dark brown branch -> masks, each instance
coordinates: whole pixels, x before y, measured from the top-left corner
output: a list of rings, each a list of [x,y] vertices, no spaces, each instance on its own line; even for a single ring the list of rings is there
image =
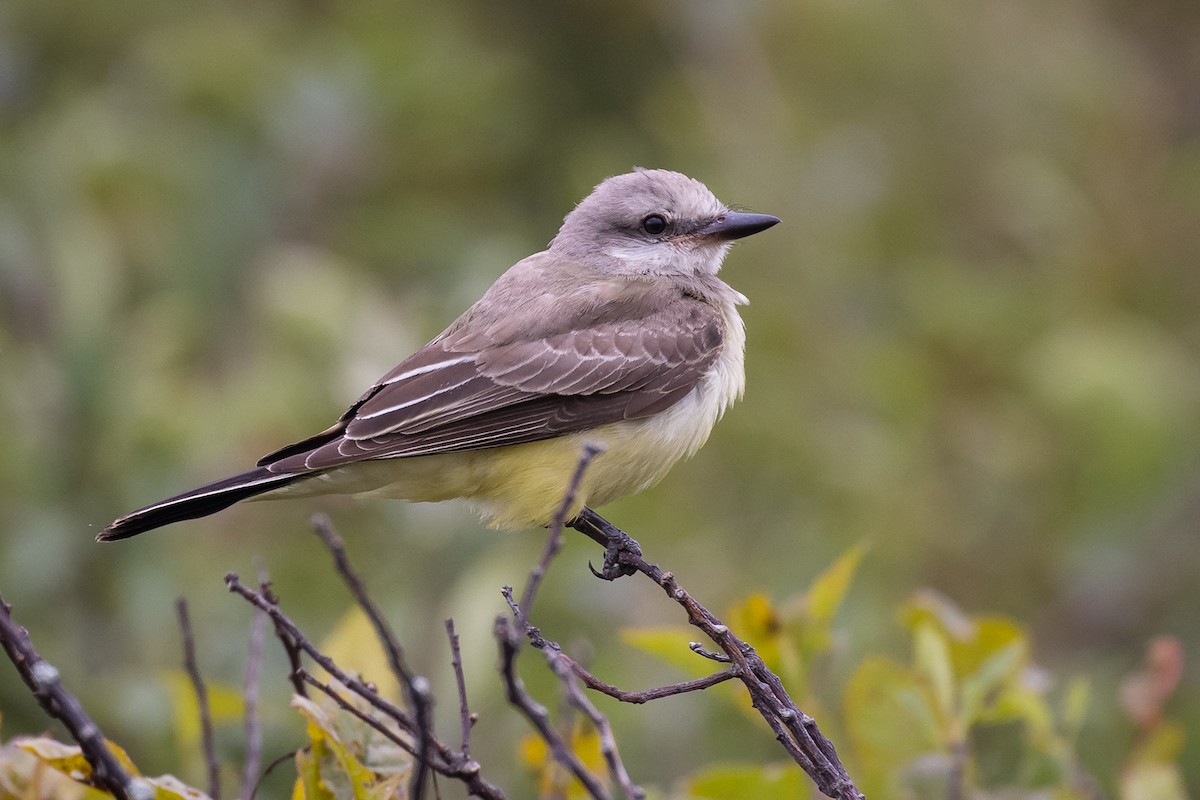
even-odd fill
[[[506,699],[526,717],[542,739],[548,744],[555,762],[566,768],[583,786],[593,800],[607,800],[611,797],[607,790],[585,766],[552,724],[548,710],[527,693],[516,669],[516,658],[520,650],[521,634],[501,615],[494,625],[494,635],[500,647],[500,671],[506,691]]]
[[[265,612],[282,632],[288,636],[299,651],[305,653],[320,665],[327,673],[382,712],[391,717],[408,733],[413,734],[416,727],[403,709],[379,695],[375,690],[362,681],[341,670],[334,662],[307,639],[293,622],[282,611],[276,603],[243,585],[236,574],[231,572],[226,575],[225,581],[229,590],[241,596],[257,608]],[[304,671],[302,666],[296,675],[302,683]]]
[[[564,653],[563,658],[568,659],[573,670],[587,688],[600,692],[619,701],[632,704],[641,704],[668,697],[706,689],[737,677],[737,671],[730,669],[701,678],[642,691],[627,691],[601,681],[580,664],[571,659]]]
[[[313,528],[332,554],[336,570],[374,627],[378,639],[383,645],[392,671],[404,691],[406,701],[413,710],[416,729],[414,733],[418,743],[415,768],[409,786],[409,797],[413,800],[422,800],[428,774],[428,764],[432,731],[432,703],[427,680],[420,676],[415,676],[408,667],[398,640],[382,613],[369,595],[361,578],[349,562],[343,540],[336,534],[328,517],[317,513],[312,519]]]
[[[620,757],[615,738],[607,718],[599,712],[586,696],[577,670],[586,671],[564,653],[560,645],[543,637],[538,629],[527,623],[523,626],[525,635],[544,655],[551,670],[563,685],[569,703],[588,718],[596,728],[600,737],[601,751],[611,776],[630,800],[644,800],[645,791],[633,783]],[[522,616],[512,597],[511,590],[505,589],[504,596],[518,621]]]
[[[207,793],[212,800],[220,800],[219,766],[216,757],[213,725],[207,689],[197,664],[194,637],[185,598],[181,597],[176,599],[176,609],[182,638],[183,656],[183,667],[195,692],[200,720],[202,750],[206,767]]]
[[[578,516],[567,524],[604,546],[606,551],[604,568],[598,575],[609,580],[634,572],[642,573],[659,585],[667,595],[685,610],[689,623],[703,631],[730,660],[733,670],[749,691],[753,705],[768,723],[785,749],[815,782],[819,790],[827,796],[841,800],[863,800],[863,796],[844,769],[831,742],[821,733],[814,720],[799,709],[783,687],[779,678],[769,670],[753,648],[730,631],[728,627],[683,589],[673,575],[644,560],[640,546],[626,534],[585,506]]]
[[[103,733],[86,712],[76,697],[62,686],[58,669],[38,654],[26,630],[15,623],[11,616],[11,607],[0,598],[0,643],[24,682],[47,715],[62,722],[78,745],[82,754],[92,769],[91,779],[94,784],[110,792],[119,800],[152,800],[156,793],[153,787],[143,779],[130,776],[107,745]]]
[[[459,701],[461,736],[461,745],[460,750],[465,758],[470,758],[470,732],[476,718],[469,710],[460,646],[460,641],[455,629],[453,618],[444,621],[451,649],[451,664],[455,677]]]

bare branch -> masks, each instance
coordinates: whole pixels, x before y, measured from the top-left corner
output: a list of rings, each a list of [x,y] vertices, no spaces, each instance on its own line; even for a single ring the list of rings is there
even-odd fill
[[[582,785],[593,800],[609,800],[610,796],[607,790],[583,764],[551,722],[548,710],[527,693],[516,669],[516,658],[520,648],[521,634],[502,616],[498,616],[494,628],[494,635],[500,647],[500,670],[504,683],[507,700],[525,715],[540,737],[549,745],[554,760],[568,770]]]
[[[525,622],[523,631],[533,644],[542,651],[552,671],[563,685],[569,704],[587,716],[597,730],[600,738],[601,750],[610,774],[614,781],[631,800],[643,800],[646,792],[633,783],[620,757],[615,738],[607,718],[597,710],[584,693],[579,672],[588,672],[565,654],[558,643],[545,639],[537,628]],[[504,595],[519,623],[521,615],[512,598],[511,591],[506,589]]]
[[[293,686],[295,693],[303,697],[307,697],[307,690],[304,681],[299,677],[302,670],[301,652],[296,642],[280,624],[272,617],[275,633],[284,650],[289,662],[289,679]],[[259,594],[267,605],[278,607],[278,599],[274,593],[269,577],[264,566],[260,564],[257,568],[260,590]],[[256,606],[258,611],[271,616],[264,608]],[[234,574],[230,572],[226,577],[227,584],[229,576]]]
[[[317,689],[327,696],[338,706],[374,729],[406,752],[411,756],[416,756],[416,750],[409,739],[400,736],[393,730],[371,715],[364,712],[343,697],[341,693],[328,684],[318,680],[308,672],[302,669],[300,676],[305,683]]]
[[[507,624],[498,617],[495,635],[501,646],[501,669],[509,701],[520,709],[551,748],[555,761],[564,766],[579,780],[594,798],[607,797],[607,791],[584,766],[550,723],[548,712],[528,695],[516,674],[515,662],[522,633],[536,647],[542,650],[550,667],[564,686],[569,703],[588,717],[599,732],[602,753],[614,781],[631,800],[643,800],[645,792],[633,783],[621,759],[608,721],[588,700],[573,668],[576,664],[564,655],[560,646],[543,638],[540,631],[529,622],[529,614],[539,585],[552,560],[564,544],[563,528],[568,513],[575,503],[585,473],[593,458],[603,450],[597,445],[587,444],[583,449],[562,501],[553,518],[548,539],[541,558],[531,571],[519,605],[515,600],[511,587],[503,587],[502,593],[513,614],[513,623]]]
[[[206,767],[207,793],[212,800],[220,800],[219,766],[216,758],[213,727],[211,713],[206,686],[197,665],[194,638],[186,601],[182,596],[176,599],[176,609],[182,637],[183,653],[183,666],[195,692],[200,720],[202,748]]]
[[[451,665],[455,676],[459,700],[461,735],[461,752],[465,758],[470,758],[470,732],[476,718],[469,710],[466,692],[465,677],[463,669],[460,647],[460,641],[455,629],[454,621],[450,617],[445,623],[451,650]]]
[[[608,581],[636,571],[644,574],[660,586],[667,595],[685,610],[689,623],[699,628],[714,642],[731,662],[733,670],[749,691],[754,706],[769,724],[783,746],[826,796],[840,800],[863,800],[863,796],[844,769],[831,742],[821,733],[814,720],[799,709],[787,693],[778,677],[769,670],[753,648],[730,631],[726,625],[682,588],[672,574],[644,560],[640,546],[626,534],[585,506],[578,516],[567,524],[604,546],[606,552],[603,570],[595,573]]]
[[[258,711],[260,677],[264,654],[265,623],[268,617],[261,610],[255,609],[253,613],[245,676],[243,686],[244,724],[246,751],[238,797],[244,800],[252,796],[256,787],[262,759],[262,734]],[[264,568],[259,563],[258,568],[261,578],[265,582]]]
[[[152,800],[156,793],[153,787],[143,779],[129,775],[108,746],[103,733],[86,712],[76,697],[61,685],[59,670],[41,657],[34,647],[27,631],[15,623],[11,616],[11,608],[0,596],[0,645],[43,710],[49,716],[62,722],[79,746],[82,754],[92,769],[92,781],[98,786],[110,792],[119,800]]]
[[[587,688],[600,692],[622,702],[633,704],[641,704],[668,697],[706,689],[739,676],[733,668],[701,678],[642,691],[626,691],[602,681],[589,671],[564,653],[563,658],[568,659],[574,672]]]
[[[409,797],[413,800],[422,800],[427,776],[432,732],[432,700],[427,679],[413,674],[406,664],[401,646],[382,613],[369,595],[361,578],[349,562],[343,540],[336,534],[328,517],[321,513],[312,517],[312,527],[333,555],[335,568],[374,627],[377,637],[384,647],[391,669],[403,688],[406,700],[413,710],[416,728],[415,733],[418,743],[416,763],[409,789]]]

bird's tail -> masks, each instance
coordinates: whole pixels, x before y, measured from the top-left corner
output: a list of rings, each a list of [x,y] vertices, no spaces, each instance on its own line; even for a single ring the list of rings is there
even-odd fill
[[[274,474],[264,467],[257,468],[219,480],[137,510],[118,518],[97,535],[97,541],[113,541],[127,538],[174,522],[207,516],[240,501],[284,486],[302,478],[311,477],[312,473],[290,474]]]

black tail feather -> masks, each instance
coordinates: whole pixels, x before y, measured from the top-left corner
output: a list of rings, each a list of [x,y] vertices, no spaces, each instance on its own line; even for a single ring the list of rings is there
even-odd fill
[[[213,482],[124,515],[110,524],[96,537],[97,541],[115,541],[176,522],[210,515],[240,501],[281,487],[312,474],[273,474],[263,466]]]

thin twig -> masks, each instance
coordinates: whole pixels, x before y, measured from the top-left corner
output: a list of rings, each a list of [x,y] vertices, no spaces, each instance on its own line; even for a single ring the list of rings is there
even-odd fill
[[[577,669],[583,669],[565,654],[558,643],[545,639],[537,629],[526,623],[524,633],[543,653],[551,669],[565,689],[568,702],[590,719],[599,734],[601,750],[610,774],[614,781],[631,800],[643,800],[646,792],[633,782],[620,757],[614,734],[607,718],[597,710],[584,693]],[[515,618],[520,618],[520,609],[515,607],[510,590],[505,590],[505,599],[513,609]]]
[[[276,768],[282,764],[292,760],[300,750],[292,750],[281,755],[269,762],[255,783],[252,790],[248,796],[248,800],[255,800],[258,790],[261,785],[271,774]]]
[[[415,726],[404,709],[385,699],[364,682],[346,673],[306,638],[299,629],[275,603],[241,583],[236,573],[226,574],[225,582],[228,588],[268,614],[277,627],[292,640],[298,651],[306,653],[334,678],[382,712],[393,718],[408,733],[415,734]],[[300,668],[295,677],[303,684],[304,669]]]
[[[601,446],[589,443],[585,444],[560,504],[553,517],[550,526],[550,533],[541,558],[531,571],[519,604],[523,614],[532,614],[533,603],[542,578],[552,560],[564,544],[565,539],[563,532],[571,507],[575,504],[584,475],[592,460],[604,450]],[[525,618],[521,617],[521,622],[525,623]]]
[[[365,588],[365,584],[348,559],[343,541],[334,530],[328,516],[316,513],[311,520],[314,530],[332,554],[336,570],[374,627],[378,639],[383,645],[392,671],[404,691],[406,700],[413,710],[416,728],[414,734],[418,743],[415,768],[409,786],[409,797],[413,800],[422,800],[428,774],[428,762],[430,751],[430,739],[433,733],[432,702],[427,679],[414,675],[408,667],[398,640],[382,613]]]
[[[469,709],[466,691],[465,678],[462,661],[459,638],[456,632],[453,618],[447,618],[445,624],[451,650],[451,664],[455,677],[459,701],[461,736],[461,745],[460,750],[465,758],[470,758],[470,732],[475,720]]]
[[[753,648],[730,631],[728,627],[684,590],[671,573],[645,561],[636,541],[585,506],[569,525],[605,547],[606,551],[604,570],[596,574],[610,580],[633,571],[642,573],[659,585],[667,595],[685,610],[689,623],[703,631],[729,659],[736,674],[750,693],[753,705],[768,723],[785,749],[815,782],[819,790],[827,796],[841,800],[863,800],[863,796],[844,769],[831,742],[821,733],[814,720],[798,708],[786,691],[777,675],[770,671]]]
[[[494,635],[500,647],[500,672],[503,678],[507,701],[523,713],[541,737],[549,745],[554,761],[563,766],[583,785],[589,796],[595,800],[607,800],[611,797],[607,790],[591,772],[587,769],[551,722],[548,710],[529,695],[517,673],[515,664],[522,636],[503,616],[498,616],[494,628]]]
[[[220,800],[220,790],[219,767],[216,756],[213,724],[207,689],[197,664],[194,636],[186,601],[182,596],[176,599],[176,609],[182,638],[183,654],[183,666],[195,692],[200,720],[202,749],[206,767],[207,791],[211,800]]]
[[[704,648],[702,644],[698,642],[689,642],[688,646],[691,651],[707,659],[721,663],[732,663],[731,657],[722,653],[717,653]]]
[[[86,712],[76,697],[62,686],[58,669],[40,656],[34,647],[27,631],[15,623],[11,616],[11,608],[0,596],[0,644],[41,707],[47,715],[62,722],[79,746],[81,753],[90,766],[92,783],[112,793],[118,800],[152,800],[156,793],[153,787],[142,778],[129,775],[107,743],[103,733]]]
[[[641,704],[668,697],[706,689],[737,677],[737,671],[732,668],[700,678],[642,691],[626,691],[602,681],[577,662],[571,660],[572,669],[587,688],[600,692],[621,702],[633,704]],[[564,652],[563,657],[569,659]]]
[[[238,797],[243,799],[248,798],[253,794],[261,767],[262,751],[262,733],[258,710],[260,678],[264,654],[265,625],[267,620],[266,614],[256,608],[253,613],[245,676],[243,686],[244,724],[246,751]],[[262,568],[260,564],[259,569],[261,576]]]

